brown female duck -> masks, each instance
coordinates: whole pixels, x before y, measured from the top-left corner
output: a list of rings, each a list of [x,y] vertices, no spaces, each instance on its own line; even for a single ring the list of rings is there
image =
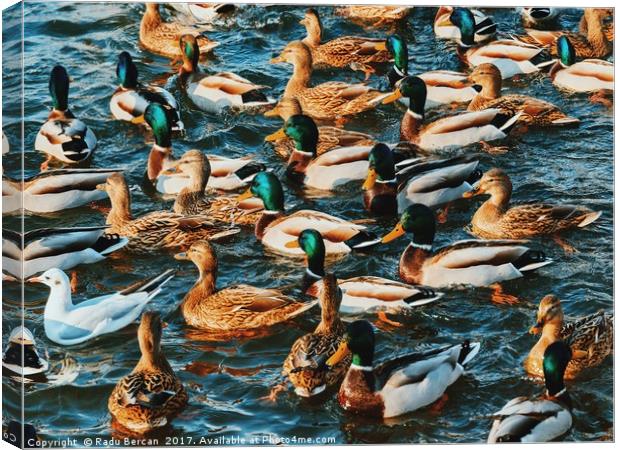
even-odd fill
[[[550,344],[559,340],[564,340],[572,349],[573,358],[569,363],[564,375],[565,379],[574,379],[583,369],[598,365],[613,351],[613,315],[606,314],[602,311],[565,323],[560,301],[555,295],[547,295],[541,300],[537,314],[537,324],[530,329],[530,333],[535,334],[542,333],[540,338],[531,350],[524,364],[526,370],[529,374],[540,377],[543,375],[542,361],[545,351]]]
[[[271,326],[286,321],[303,313],[315,305],[316,301],[301,303],[273,289],[264,289],[242,284],[216,290],[216,283],[218,263],[216,255],[210,244],[206,241],[199,241],[191,245],[187,252],[175,255],[176,260],[190,260],[196,265],[199,271],[199,278],[184,298],[180,308],[187,323],[194,327],[214,332],[223,332],[242,331]]]
[[[344,358],[337,364],[326,369],[324,362],[335,353],[345,332],[345,326],[340,319],[339,312],[342,295],[336,277],[331,273],[323,277],[320,291],[321,321],[314,331],[297,339],[293,345],[289,354],[284,362],[283,368],[295,388],[295,392],[301,397],[309,397],[319,394],[327,388],[338,385],[342,380],[351,362],[350,356]]]
[[[186,407],[188,400],[188,395],[167,360],[161,348],[162,324],[159,314],[154,312],[143,312],[138,332],[138,340],[141,353],[141,358],[131,373],[119,381],[108,399],[108,410],[118,423],[129,430],[143,434],[165,425]]]

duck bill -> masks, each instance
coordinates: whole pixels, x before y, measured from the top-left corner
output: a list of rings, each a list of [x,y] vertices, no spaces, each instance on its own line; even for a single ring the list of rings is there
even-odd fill
[[[387,51],[387,48],[385,40],[384,42],[379,43],[375,44],[375,50],[380,51]]]
[[[540,334],[542,330],[543,326],[544,325],[540,322],[537,322],[535,325],[530,328],[529,333],[535,335]]]
[[[268,117],[269,118],[274,117],[278,117],[279,116],[279,112],[277,107],[272,108],[274,109],[269,110],[264,113],[264,117]]]
[[[305,18],[304,18],[300,20],[299,23],[300,24],[302,25],[306,25],[307,22]]]
[[[106,184],[104,183],[102,184],[97,184],[95,187],[96,190],[103,191],[105,192],[106,190]]]
[[[236,200],[238,201],[236,202],[240,202],[242,201],[253,197],[253,193],[252,193],[250,188],[243,193],[238,196]]]
[[[132,121],[129,121],[133,124],[141,124],[145,123],[145,120],[144,115],[140,115],[142,116],[138,116],[130,120]]]
[[[283,129],[280,129],[264,138],[266,142],[271,142],[286,138],[286,134]]]
[[[283,56],[282,55],[278,55],[280,56],[275,57],[270,60],[270,64],[275,64],[282,63],[286,62]]]
[[[441,18],[436,24],[436,26],[443,27],[449,27],[454,26],[450,20],[449,15],[449,14],[442,17]]]
[[[481,194],[482,192],[479,185],[477,183],[472,186],[472,190],[463,193],[462,197],[465,198],[471,198]]]
[[[399,89],[397,89],[391,94],[387,97],[383,99],[382,103],[385,104],[389,104],[394,102],[402,98],[402,94]]]
[[[382,243],[387,243],[392,241],[404,235],[405,235],[405,231],[401,223],[398,223],[391,232],[386,235],[382,238]]]
[[[334,354],[326,361],[326,365],[330,366],[330,367],[335,365],[342,361],[349,353],[348,342],[343,340]]]
[[[176,260],[185,261],[189,260],[189,259],[186,252],[182,252],[175,254],[174,257]]]
[[[362,187],[363,190],[368,190],[374,187],[377,178],[377,174],[375,170],[371,168],[368,170],[368,174],[366,179]]]
[[[180,173],[179,167],[178,164],[174,164],[174,165],[166,169],[161,172],[162,175],[171,175]]]
[[[290,241],[286,243],[285,242],[285,247],[288,248],[300,248],[300,246],[298,240],[292,240],[294,241]]]

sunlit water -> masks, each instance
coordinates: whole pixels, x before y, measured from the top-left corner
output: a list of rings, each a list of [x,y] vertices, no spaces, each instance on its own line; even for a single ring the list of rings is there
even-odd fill
[[[214,342],[184,324],[177,307],[198,274],[192,264],[177,262],[167,252],[141,258],[122,252],[98,264],[80,267],[78,300],[118,289],[172,267],[179,273],[151,304],[168,324],[162,341],[165,353],[190,394],[190,404],[169,429],[157,434],[175,437],[177,444],[198,443],[199,438],[259,438],[265,437],[333,438],[339,443],[422,442],[476,442],[485,440],[491,423],[487,417],[516,395],[533,395],[544,388],[526,378],[521,363],[536,339],[526,333],[535,320],[535,307],[542,296],[552,292],[560,297],[568,317],[612,309],[612,246],[613,118],[609,109],[589,103],[587,97],[559,93],[544,74],[506,84],[506,92],[526,93],[551,101],[582,121],[579,128],[532,132],[509,139],[510,152],[496,157],[480,156],[484,170],[497,165],[510,173],[516,201],[535,200],[583,204],[604,212],[594,226],[565,235],[580,252],[569,256],[547,239],[533,242],[556,261],[531,277],[506,283],[505,290],[522,298],[521,305],[503,307],[490,303],[488,288],[449,292],[441,302],[397,317],[406,326],[390,333],[378,332],[378,359],[436,344],[457,343],[466,338],[482,342],[482,350],[465,376],[449,389],[449,401],[437,416],[425,409],[390,423],[359,419],[343,413],[332,395],[313,403],[298,399],[290,389],[271,404],[261,399],[279,379],[281,365],[294,339],[316,326],[318,310],[256,338]],[[27,3],[25,10],[24,98],[25,174],[35,174],[44,157],[33,150],[35,136],[51,105],[47,86],[50,69],[56,64],[64,64],[72,78],[70,104],[74,113],[92,127],[100,142],[92,163],[95,167],[123,167],[130,184],[140,186],[151,139],[133,125],[112,120],[108,105],[116,83],[115,66],[118,53],[127,49],[138,63],[141,80],[166,86],[180,99],[187,135],[174,141],[177,156],[190,147],[228,156],[254,155],[282,176],[284,164],[263,141],[281,122],[250,115],[215,117],[197,110],[179,90],[169,60],[142,50],[137,42],[142,4]],[[60,347],[45,338],[41,316],[48,292],[44,286],[26,286],[25,320],[52,364],[68,354],[80,364],[80,374],[69,386],[25,385],[25,416],[44,439],[112,437],[106,400],[116,382],[133,368],[139,356],[135,325],[75,347]],[[211,71],[231,70],[257,83],[271,86],[271,94],[279,97],[291,72],[290,66],[267,63],[288,41],[303,37],[303,7],[246,7],[239,8],[232,18],[215,26],[210,36],[221,43],[214,57],[202,63]],[[266,253],[248,229],[225,245],[216,245],[220,260],[219,286],[245,281],[264,287],[282,286],[297,296],[303,264]],[[609,440],[612,430],[612,360],[600,365],[569,386],[574,404],[574,427],[565,440]],[[4,128],[13,148],[3,162],[8,174],[18,176],[21,117],[19,77],[8,70],[20,67],[20,27],[5,22],[3,41],[5,63],[3,81]],[[399,30],[409,39],[413,70],[460,69],[453,44],[434,39],[432,24],[435,8],[417,8]],[[353,183],[331,196],[306,198],[301,190],[285,184],[288,209],[313,208],[351,219],[365,217],[359,184]],[[331,266],[342,277],[368,274],[394,278],[405,239],[364,254],[352,254]],[[355,118],[347,127],[368,132],[389,143],[396,140],[403,110],[391,105]],[[26,216],[25,228],[102,224],[102,214],[87,207],[47,217]],[[439,227],[437,245],[468,237],[464,229],[477,205],[463,202],[452,209],[447,223]],[[363,29],[334,15],[330,7],[320,7],[327,39],[346,34],[385,36],[386,29]],[[20,285],[8,283],[4,288],[3,346],[11,329],[20,322]],[[149,197],[138,188],[132,192],[134,215],[169,207],[170,201]],[[489,9],[504,33],[523,31],[515,10]],[[16,417],[21,386],[5,378],[5,422]],[[315,74],[314,80],[361,81],[360,74],[333,71]],[[562,12],[561,26],[573,30],[582,12],[574,9]],[[388,219],[371,226],[378,234],[387,231],[394,222]],[[18,217],[5,218],[5,226],[19,229]],[[370,82],[385,89],[385,81],[376,77]]]

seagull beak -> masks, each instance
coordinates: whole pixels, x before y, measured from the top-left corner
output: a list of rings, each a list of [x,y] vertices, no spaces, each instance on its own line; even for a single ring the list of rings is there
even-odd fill
[[[42,278],[38,277],[32,277],[28,279],[27,278],[26,282],[31,283],[43,283],[43,282]]]

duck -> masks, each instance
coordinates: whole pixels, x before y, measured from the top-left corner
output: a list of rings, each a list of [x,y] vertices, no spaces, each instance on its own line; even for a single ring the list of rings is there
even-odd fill
[[[339,390],[337,399],[341,407],[349,413],[374,418],[393,418],[415,411],[439,401],[447,401],[446,389],[460,378],[465,372],[465,366],[473,360],[480,350],[480,344],[465,340],[462,344],[436,348],[423,352],[412,353],[386,359],[379,364],[374,365],[375,333],[371,324],[364,320],[358,320],[349,324],[346,333],[335,354],[326,361],[327,367],[333,367],[351,353],[352,361]]]
[[[455,105],[472,101],[477,92],[468,81],[468,75],[462,72],[447,70],[433,70],[416,75],[425,82],[427,89],[427,96],[424,107],[426,111],[444,105]],[[386,40],[386,47],[394,59],[393,65],[386,75],[390,88],[394,89],[401,80],[409,75],[408,65],[409,61],[407,44],[405,38],[399,34],[391,34]],[[406,106],[410,103],[408,98],[402,97],[398,100]]]
[[[427,91],[426,85],[421,78],[413,76],[404,78],[391,95],[383,100],[384,104],[393,102],[404,96],[409,98],[409,106],[401,122],[400,129],[401,141],[409,142],[426,151],[434,151],[465,146],[482,141],[492,141],[505,139],[513,128],[523,113],[519,112],[504,112],[496,108],[457,114],[441,118],[423,127],[425,114],[424,107],[426,101]]]
[[[157,192],[170,195],[177,195],[184,189],[188,188],[191,180],[187,174],[170,172],[176,165],[173,154],[171,129],[172,131],[172,124],[170,117],[171,110],[168,106],[157,103],[147,105],[144,115],[146,122],[152,130],[154,138],[154,144],[148,156],[146,176]],[[251,157],[231,158],[215,155],[207,155],[212,170],[210,175],[207,179],[207,188],[227,191],[236,190],[246,187],[256,173],[264,169],[264,165],[258,163]]]
[[[49,364],[47,360],[42,357],[37,349],[37,345],[33,333],[27,328],[23,326],[18,326],[13,329],[9,335],[8,344],[2,356],[2,367],[7,370],[9,375],[23,379],[25,377],[29,379],[47,372],[49,368]],[[2,374],[7,376],[7,373]]]
[[[105,233],[106,226],[92,226],[88,227],[49,228],[31,230],[22,234],[6,229],[2,229],[2,261],[3,271],[18,279],[25,279],[54,267],[65,271],[82,264],[91,264],[104,260],[108,255],[121,249],[127,244],[128,240],[117,235]]]
[[[96,189],[97,185],[104,182],[111,174],[123,172],[121,168],[90,168],[86,169],[66,168],[49,170],[21,179],[13,179],[3,174],[2,181],[2,214],[9,214],[22,211],[34,214],[49,214],[83,206],[107,198],[107,194]]]
[[[480,44],[475,43],[474,28],[475,18],[468,8],[455,7],[451,15],[451,21],[461,29],[461,36],[458,42],[457,51],[458,57],[473,68],[483,63],[492,63],[498,67],[504,80],[518,75],[537,73],[543,68],[549,66],[551,62],[546,60],[539,62],[533,60],[544,56],[543,49],[538,46],[526,43],[513,38],[496,40],[488,43]]]
[[[131,198],[127,184],[122,174],[117,173],[109,176],[105,183],[99,184],[97,188],[108,193],[111,203],[111,208],[106,218],[107,232],[119,235],[128,239],[126,248],[132,252],[147,253],[161,249],[170,249],[187,248],[192,242],[202,239],[221,239],[238,233],[239,229],[213,223],[209,218],[201,215],[187,216],[169,211],[155,211],[134,219],[131,213]]]
[[[173,95],[168,91],[158,86],[141,84],[138,80],[138,70],[129,53],[124,51],[119,54],[116,72],[119,81],[119,85],[110,100],[110,109],[114,117],[118,120],[127,121],[133,123],[144,123],[144,114],[147,107],[152,101],[169,106],[168,111],[171,115],[172,131],[180,131],[184,130],[184,125],[180,118],[178,103]]]
[[[277,141],[287,136],[295,142],[295,148],[290,155],[287,165],[287,176],[292,179],[310,188],[325,190],[331,190],[352,181],[363,180],[368,169],[368,157],[371,147],[366,145],[335,148],[319,156],[317,154],[317,147],[319,139],[319,130],[314,120],[306,114],[292,115],[280,130],[267,137],[265,141]]]
[[[173,212],[184,215],[203,215],[211,219],[241,225],[253,225],[260,219],[261,201],[253,201],[249,199],[242,202],[237,202],[236,198],[220,196],[210,198],[205,195],[205,189],[212,170],[208,159],[200,150],[189,150],[178,160],[174,163],[171,169],[178,170],[189,177],[189,184],[183,188],[176,198],[173,207]]]
[[[46,153],[48,158],[41,164],[41,170],[46,170],[53,159],[66,164],[77,164],[88,160],[97,148],[97,138],[91,129],[82,121],[74,116],[68,106],[68,97],[70,81],[67,71],[63,66],[57,65],[51,71],[49,83],[49,89],[53,104],[52,110],[36,136],[34,146],[36,150]]]
[[[181,52],[179,48],[179,39],[186,34],[198,35],[196,38],[200,44],[200,48],[203,54],[207,54],[213,51],[220,43],[211,40],[203,34],[204,28],[193,27],[171,22],[164,22],[160,14],[158,3],[146,3],[144,13],[140,23],[139,41],[142,46],[151,52],[176,60],[181,56]]]
[[[187,324],[193,327],[214,332],[230,332],[250,330],[265,327],[269,327],[292,319],[304,313],[316,305],[318,301],[299,302],[275,289],[266,289],[244,284],[229,286],[223,289],[216,289],[216,283],[218,268],[218,261],[215,251],[207,241],[197,241],[191,245],[187,251],[175,255],[175,259],[182,261],[188,260],[193,262],[199,270],[199,278],[183,299],[181,306],[181,312]]]
[[[46,336],[52,341],[60,345],[67,346],[79,344],[103,335],[115,332],[134,322],[140,315],[145,307],[155,296],[159,294],[166,283],[174,277],[173,270],[169,269],[150,279],[133,285],[123,290],[82,301],[78,304],[73,304],[69,278],[63,271],[57,268],[51,268],[38,277],[31,277],[26,281],[32,283],[42,283],[50,288],[50,293],[44,309],[44,325]]]
[[[439,7],[434,20],[434,30],[435,36],[442,39],[459,40],[462,36],[462,32],[457,22],[453,21],[453,13],[456,8],[448,5]],[[474,42],[479,43],[487,41],[495,37],[497,29],[497,24],[493,22],[492,18],[486,15],[478,9],[468,9],[474,18]]]
[[[317,154],[319,156],[328,151],[338,147],[347,147],[356,146],[373,145],[377,142],[371,135],[334,126],[321,125],[317,127],[319,133],[317,147]],[[283,97],[272,110],[265,112],[265,117],[281,117],[285,123],[292,116],[302,114],[302,109],[300,103],[295,98],[289,97]],[[278,156],[288,159],[295,148],[295,141],[287,136],[278,139],[271,137],[266,139],[273,147]]]
[[[388,62],[391,58],[385,46],[385,40],[380,38],[373,38],[354,36],[344,36],[322,43],[323,28],[317,10],[310,7],[305,13],[304,17],[299,23],[305,26],[307,35],[302,41],[311,52],[313,68],[343,68],[347,67],[364,72],[366,80],[375,72],[374,65]]]
[[[502,95],[501,91],[502,85],[501,73],[497,67],[491,63],[485,63],[476,67],[469,76],[470,80],[481,89],[468,105],[467,111],[478,111],[493,108],[500,109],[503,113],[514,114],[522,110],[518,122],[527,126],[546,127],[565,126],[579,124],[579,119],[568,116],[553,104],[542,100],[527,96],[515,94]]]
[[[399,264],[399,274],[402,280],[408,283],[425,285],[436,288],[460,285],[481,286],[490,286],[495,289],[494,296],[501,302],[496,283],[523,277],[528,273],[552,263],[541,251],[529,248],[524,240],[466,240],[453,243],[434,251],[432,247],[435,236],[436,221],[432,210],[423,204],[414,204],[407,208],[392,231],[383,237],[382,242],[388,243],[407,233],[412,233],[412,240],[402,254]]]
[[[588,58],[604,58],[610,55],[613,51],[613,43],[608,40],[603,29],[603,21],[609,14],[607,9],[601,8],[585,8],[583,16],[586,32],[585,34],[562,31],[548,31],[532,29],[526,29],[526,36],[513,36],[520,41],[548,49],[552,56],[557,56],[559,55],[556,43],[559,36],[565,36],[570,42],[575,50],[576,57],[581,59]]]
[[[479,237],[494,239],[521,239],[541,235],[548,235],[555,236],[557,241],[561,241],[556,235],[571,228],[584,228],[598,219],[601,215],[602,211],[594,211],[586,207],[569,205],[556,205],[540,203],[531,203],[509,207],[512,193],[512,184],[507,174],[499,168],[492,168],[484,174],[480,180],[475,184],[472,190],[463,194],[464,198],[471,198],[478,195],[491,195],[478,209],[471,220],[471,232]]]
[[[280,55],[270,60],[271,64],[286,63],[294,66],[293,74],[286,86],[282,97],[292,97],[298,101],[304,114],[321,121],[336,121],[340,123],[350,116],[375,108],[386,94],[372,88],[364,84],[352,84],[336,81],[326,82],[313,87],[310,86],[313,62],[311,53],[308,47],[301,41],[291,41],[283,50]]]
[[[560,299],[554,295],[546,295],[541,300],[538,308],[536,324],[530,330],[531,335],[541,334],[540,338],[530,351],[524,363],[525,370],[530,375],[537,377],[543,376],[542,356],[551,343],[562,340],[571,347],[572,357],[567,366],[564,376],[565,380],[574,380],[584,369],[600,365],[613,351],[613,315],[600,311],[565,323]]]
[[[322,279],[320,294],[321,320],[313,332],[305,334],[297,339],[293,344],[290,351],[283,364],[283,371],[288,377],[298,396],[307,398],[315,396],[331,388],[338,386],[344,377],[351,362],[351,356],[345,357],[338,363],[329,368],[325,367],[325,361],[335,353],[346,330],[345,326],[339,315],[339,310],[343,295],[333,274],[327,274]]]
[[[371,149],[368,159],[369,164],[365,182],[362,186],[363,192],[363,203],[366,210],[376,215],[391,215],[402,214],[409,205],[416,203],[422,203],[432,208],[444,205],[461,198],[466,192],[470,192],[474,183],[480,178],[481,173],[478,169],[479,162],[474,155],[465,155],[444,159],[416,158],[403,168],[397,171],[393,151],[385,144],[379,143]]]
[[[551,7],[521,7],[520,12],[524,27],[527,27],[540,29],[556,22],[559,15],[559,9]]]
[[[139,347],[141,355],[140,359],[130,374],[121,378],[115,386],[108,399],[108,409],[112,417],[123,427],[135,433],[145,434],[166,425],[187,406],[188,396],[181,381],[170,365],[161,347],[162,331],[162,323],[159,313],[151,311],[146,311],[142,314],[137,333]]]
[[[364,22],[373,21],[372,27],[379,27],[385,25],[390,25],[396,22],[406,19],[414,8],[402,5],[391,6],[371,5],[348,5],[336,8],[335,13],[341,16],[346,17],[354,21],[360,21]]]
[[[613,93],[614,89],[614,64],[608,61],[597,59],[587,59],[576,63],[576,57],[575,50],[569,39],[562,35],[557,41],[557,51],[559,58],[551,68],[549,75],[554,85],[564,90],[581,93],[588,92],[608,92]]]
[[[236,8],[234,4],[202,3],[168,3],[168,6],[194,19],[199,23],[211,23],[220,18],[235,11]]]
[[[572,405],[569,393],[564,383],[564,373],[571,358],[571,350],[563,341],[556,341],[547,347],[544,354],[543,364],[546,390],[543,394],[533,398],[523,396],[517,397],[508,402],[501,410],[492,415],[494,420],[486,443],[511,442],[529,442],[536,443],[557,440],[572,428]]]
[[[297,246],[297,238],[304,229],[312,228],[320,232],[323,237],[326,250],[326,254],[334,256],[347,254],[354,250],[368,248],[379,243],[378,238],[366,230],[365,226],[321,212],[312,210],[302,210],[289,214],[285,214],[284,201],[284,194],[280,180],[272,172],[260,172],[254,179],[249,189],[238,197],[239,202],[254,196],[262,200],[264,207],[261,217],[255,227],[255,235],[262,244],[271,250],[287,256],[303,256],[304,252]]]
[[[180,40],[180,45],[183,63],[179,70],[179,80],[184,91],[197,108],[203,111],[214,114],[220,114],[227,110],[235,112],[244,111],[249,112],[260,111],[275,104],[275,100],[269,98],[261,91],[269,87],[258,85],[240,76],[230,72],[223,72],[212,75],[202,72],[198,66],[199,52],[199,43],[192,34],[184,34]]]
[[[416,286],[402,283],[392,280],[374,276],[363,275],[350,278],[336,280],[341,291],[340,312],[347,314],[355,314],[379,309],[379,318],[390,324],[390,320],[386,320],[385,309],[394,310],[412,308],[429,304],[440,299],[443,294],[425,286]],[[317,230],[307,229],[301,232],[297,240],[297,246],[303,250],[306,256],[306,268],[303,285],[305,293],[314,297],[320,297],[326,275],[324,267],[326,254],[322,236]]]

